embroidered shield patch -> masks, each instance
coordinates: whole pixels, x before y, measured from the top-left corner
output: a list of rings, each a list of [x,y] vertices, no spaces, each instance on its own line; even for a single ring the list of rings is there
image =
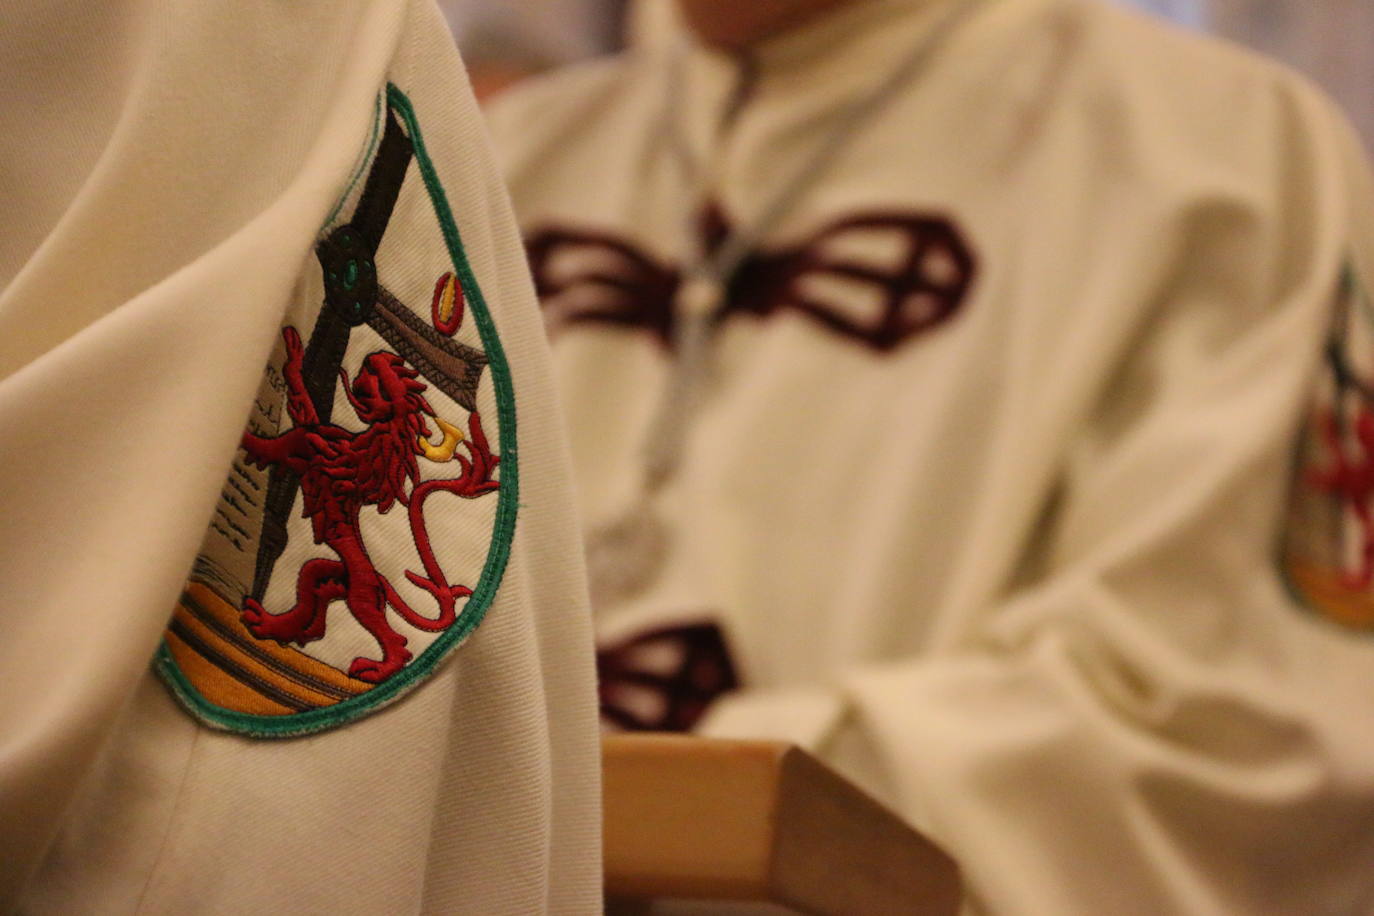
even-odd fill
[[[1374,307],[1351,270],[1345,276],[1314,404],[1300,440],[1282,550],[1283,571],[1294,596],[1324,618],[1350,628],[1374,631]]]
[[[298,287],[299,305],[282,331],[193,572],[165,634],[155,667],[183,705],[209,726],[264,737],[308,734],[345,723],[395,700],[417,684],[480,623],[500,584],[513,536],[517,502],[514,393],[502,349],[410,100],[389,85],[361,166],[314,247],[319,271],[309,270]]]

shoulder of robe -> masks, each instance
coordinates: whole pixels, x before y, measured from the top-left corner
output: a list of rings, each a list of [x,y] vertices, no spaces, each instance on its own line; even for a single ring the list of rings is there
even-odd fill
[[[1284,64],[1223,39],[1192,31],[1122,5],[1083,0],[1059,0],[1045,4],[1028,38],[1042,46],[1055,46],[1070,72],[1064,84],[1087,115],[1098,119],[1104,140],[1131,152],[1169,151],[1158,159],[1177,161],[1181,156],[1198,168],[1259,166],[1289,158],[1313,141],[1326,142],[1343,129],[1344,115],[1314,82]]]

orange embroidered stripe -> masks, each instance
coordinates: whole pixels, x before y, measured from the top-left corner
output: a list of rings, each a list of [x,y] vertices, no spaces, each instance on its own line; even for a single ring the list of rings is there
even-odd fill
[[[256,638],[243,627],[239,611],[201,583],[189,582],[182,598],[182,606],[206,626],[250,656],[265,668],[325,698],[325,702],[316,705],[327,705],[329,700],[343,700],[368,691],[372,686],[294,649]]]
[[[311,705],[257,676],[243,667],[221,650],[223,646],[214,646],[204,638],[205,634],[196,632],[178,615],[173,618],[168,630],[179,642],[206,663],[218,670],[208,682],[207,686],[223,689],[229,687],[233,693],[238,693],[239,684],[248,688],[260,698],[268,700],[290,712],[299,712],[311,708]],[[217,697],[220,702],[224,702],[224,697]]]
[[[293,709],[268,699],[215,665],[182,640],[177,633],[169,628],[164,635],[164,649],[187,676],[195,678],[197,683],[207,685],[225,705],[251,714],[269,716],[280,716],[290,714]]]
[[[1291,557],[1287,565],[1288,579],[1310,606],[1332,621],[1349,627],[1362,628],[1374,628],[1374,598],[1368,594],[1350,589],[1340,582],[1339,574],[1324,570],[1313,564]]]
[[[261,697],[295,712],[331,706],[340,701],[340,691],[267,654],[259,647],[245,644],[230,630],[221,625],[202,607],[202,615],[197,615],[183,602],[174,613],[169,629],[184,645],[221,672],[212,677],[207,686],[207,698],[226,708],[244,712],[235,702],[243,699],[238,685],[246,686]],[[273,645],[282,652],[321,667],[326,667],[301,653]],[[259,704],[253,700],[249,705],[255,709]],[[230,685],[225,676],[238,683]]]

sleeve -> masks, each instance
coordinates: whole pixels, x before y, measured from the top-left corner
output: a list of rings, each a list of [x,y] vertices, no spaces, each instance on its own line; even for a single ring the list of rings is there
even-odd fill
[[[71,80],[70,101],[24,126],[33,144],[56,152],[25,179],[36,188],[72,191],[11,212],[13,225],[47,219],[46,235],[0,295],[0,663],[0,911],[7,911],[43,855],[147,668],[205,530],[286,301],[341,173],[345,175],[400,26],[393,4],[377,2],[339,11],[312,8],[290,25],[262,13],[236,24],[211,7],[168,18],[158,30],[130,10],[108,18],[111,45],[59,76],[45,54],[5,80],[0,96],[18,111],[52,79]],[[86,84],[120,86],[118,122],[108,136],[87,134]],[[64,33],[64,10],[57,7],[26,20],[32,48],[58,47],[42,36]],[[269,35],[278,54],[255,55],[251,39],[228,54],[205,43],[207,35]],[[69,146],[100,142],[86,174],[62,174]]]
[[[1187,265],[1065,456],[1062,490],[1035,585],[1011,596],[970,640],[924,658],[851,670],[819,689],[744,692],[724,699],[703,724],[706,734],[778,736],[807,743],[893,804],[950,851],[963,868],[973,910],[1003,913],[1351,913],[1374,905],[1374,706],[1374,634],[1335,624],[1321,607],[1300,607],[1274,560],[1285,517],[1294,439],[1311,393],[1343,272],[1369,285],[1374,198],[1347,129],[1324,109],[1309,128],[1311,145],[1272,194],[1283,199],[1251,243],[1237,250],[1224,213],[1198,219]]]
[[[0,292],[0,912],[278,912],[308,912],[591,913],[601,908],[598,750],[590,629],[569,468],[543,331],[513,217],[450,35],[433,0],[302,1],[287,8],[202,3],[151,17],[126,11],[133,37],[118,79],[93,67],[37,74],[65,86],[102,79],[121,87],[119,120],[88,176],[26,175],[35,187],[81,186],[12,283]],[[318,474],[349,436],[366,458],[323,484],[334,500],[313,518],[290,483],[274,510],[271,473],[252,474],[244,442],[279,442],[301,427],[319,440],[309,460]],[[250,631],[250,587],[283,619],[308,593],[318,627],[283,640]],[[88,141],[86,118],[71,116],[44,136],[45,118],[19,124],[39,146]],[[405,599],[446,593],[448,621],[396,617]],[[292,534],[274,569],[261,561],[273,511]],[[353,662],[427,660],[365,682]],[[8,111],[30,110],[25,80],[0,80]],[[28,17],[51,34],[65,34],[70,17],[55,9]],[[359,321],[339,320],[330,292],[359,290],[338,299]],[[314,522],[329,512],[335,539],[314,535]],[[335,406],[333,430],[316,425],[322,404]],[[60,47],[51,35],[26,36],[26,47]],[[442,431],[446,457],[423,450]],[[7,218],[23,224],[34,212],[16,206]]]

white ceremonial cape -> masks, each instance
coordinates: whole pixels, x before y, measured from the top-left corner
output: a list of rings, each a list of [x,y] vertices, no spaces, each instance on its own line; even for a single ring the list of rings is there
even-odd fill
[[[569,466],[543,332],[514,221],[450,35],[430,0],[86,4],[8,4],[0,31],[0,201],[0,847],[0,911],[28,913],[590,913],[600,911],[599,765],[589,617]],[[376,258],[340,255],[364,225]],[[356,321],[325,320],[338,303],[357,308]]]
[[[1374,418],[1351,425],[1311,406],[1340,373],[1323,358],[1334,321],[1347,316],[1343,412],[1369,387],[1374,194],[1355,139],[1329,103],[1298,77],[1260,58],[1090,0],[987,0],[949,36],[917,80],[868,125],[743,265],[712,343],[712,363],[676,474],[652,509],[673,526],[660,573],[649,585],[592,584],[607,716],[620,724],[684,726],[726,685],[697,728],[713,735],[784,737],[820,751],[945,846],[961,863],[975,910],[1013,914],[1354,913],[1374,908],[1374,628],[1368,566]],[[554,75],[508,96],[494,110],[494,132],[554,339],[555,372],[568,413],[583,522],[593,532],[620,519],[638,499],[646,435],[674,356],[673,296],[690,245],[684,158],[716,176],[702,233],[751,223],[861,95],[883,79],[946,11],[944,3],[871,0],[765,43],[746,65],[697,48],[685,63],[682,153],[664,126],[670,42],[656,35],[622,57]],[[1330,542],[1294,535],[1318,516]],[[1312,457],[1290,473],[1297,443]]]

